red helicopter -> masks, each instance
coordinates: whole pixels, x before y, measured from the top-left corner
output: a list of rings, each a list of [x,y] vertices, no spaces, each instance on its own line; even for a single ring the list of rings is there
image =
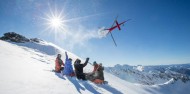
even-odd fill
[[[117,45],[114,38],[112,34],[112,31],[117,28],[120,30],[121,30],[121,27],[119,26],[123,25],[124,27],[124,23],[132,19],[129,19],[120,23],[118,23],[117,18],[119,17],[117,16],[112,25],[111,28],[105,29],[103,30],[108,30],[108,34],[107,32],[108,35],[110,33],[112,38],[115,45],[116,47]],[[115,26],[113,25],[116,24]]]

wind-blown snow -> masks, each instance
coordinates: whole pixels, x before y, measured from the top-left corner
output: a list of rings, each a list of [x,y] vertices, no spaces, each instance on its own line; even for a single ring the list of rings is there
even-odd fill
[[[62,59],[64,60],[64,50],[52,44],[48,43],[45,45],[40,43],[38,44],[26,43],[20,44],[14,44],[0,40],[0,94],[81,94],[79,93],[86,94],[187,94],[190,92],[189,88],[190,82],[182,83],[184,82],[179,81],[172,83],[168,83],[160,85],[147,86],[147,85],[134,84],[123,80],[109,73],[105,72],[105,80],[110,83],[103,85],[97,85],[89,81],[85,81],[77,80],[74,76],[73,78],[65,76],[61,76],[60,74],[52,72],[51,71],[54,67],[54,62],[57,52],[62,54]],[[89,64],[85,67],[85,71],[91,71],[93,67]],[[74,59],[79,58],[75,55],[69,52],[69,57]],[[49,51],[52,49],[57,49],[56,53]],[[47,47],[46,50],[40,49]]]

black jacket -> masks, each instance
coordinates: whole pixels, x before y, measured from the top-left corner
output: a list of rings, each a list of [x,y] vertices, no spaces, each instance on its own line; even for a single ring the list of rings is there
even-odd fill
[[[80,74],[78,75],[83,74],[83,69],[87,64],[89,60],[88,58],[87,58],[84,64],[78,64],[76,61],[74,65],[76,74]]]

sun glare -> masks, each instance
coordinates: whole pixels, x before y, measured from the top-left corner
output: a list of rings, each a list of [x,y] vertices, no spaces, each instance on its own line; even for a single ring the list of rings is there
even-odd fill
[[[66,32],[67,31],[67,27],[65,23],[65,19],[63,14],[61,10],[61,12],[56,11],[58,10],[52,11],[52,9],[50,9],[50,13],[48,14],[44,14],[47,16],[42,18],[43,19],[46,21],[44,22],[46,27],[44,31],[48,30],[48,31],[56,33],[61,32]]]
[[[59,18],[54,18],[50,19],[50,25],[55,28],[59,28],[62,24],[62,20]]]
[[[81,21],[80,20],[88,18],[88,17],[100,15],[101,14],[86,15],[88,16],[78,17],[68,19],[68,15],[66,12],[65,14],[63,8],[60,12],[55,6],[55,9],[52,9],[50,6],[49,11],[49,12],[44,14],[44,17],[39,17],[44,20],[42,21],[45,23],[41,24],[45,27],[43,31],[42,30],[43,34],[45,31],[45,34],[47,30],[48,34],[52,34],[53,33],[55,35],[59,35],[61,33],[66,34],[66,33],[68,34],[69,29],[71,29],[69,25],[67,25],[71,23],[70,22],[79,20],[77,21]]]

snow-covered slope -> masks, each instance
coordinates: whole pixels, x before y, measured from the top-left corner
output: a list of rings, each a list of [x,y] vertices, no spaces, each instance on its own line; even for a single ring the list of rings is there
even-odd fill
[[[97,85],[89,81],[82,81],[78,80],[74,77],[72,78],[61,75],[50,71],[54,68],[54,61],[57,53],[61,53],[63,55],[62,59],[64,60],[64,50],[50,43],[44,41],[45,44],[40,42],[38,43],[29,42],[27,43],[15,43],[7,42],[0,40],[0,94],[80,94],[78,93],[86,94],[187,94],[190,92],[189,87],[190,89],[190,82],[183,83],[180,80],[173,83],[167,83],[160,85],[149,86],[131,83],[121,79],[109,73],[105,72],[105,80],[110,83],[103,85]],[[86,72],[92,70],[92,67],[89,63],[88,66],[84,68]],[[47,53],[52,49],[57,49],[56,53],[52,54]],[[75,54],[69,53],[69,57],[74,58],[72,59],[78,58]],[[46,50],[38,49],[38,47],[44,48],[49,46]]]

